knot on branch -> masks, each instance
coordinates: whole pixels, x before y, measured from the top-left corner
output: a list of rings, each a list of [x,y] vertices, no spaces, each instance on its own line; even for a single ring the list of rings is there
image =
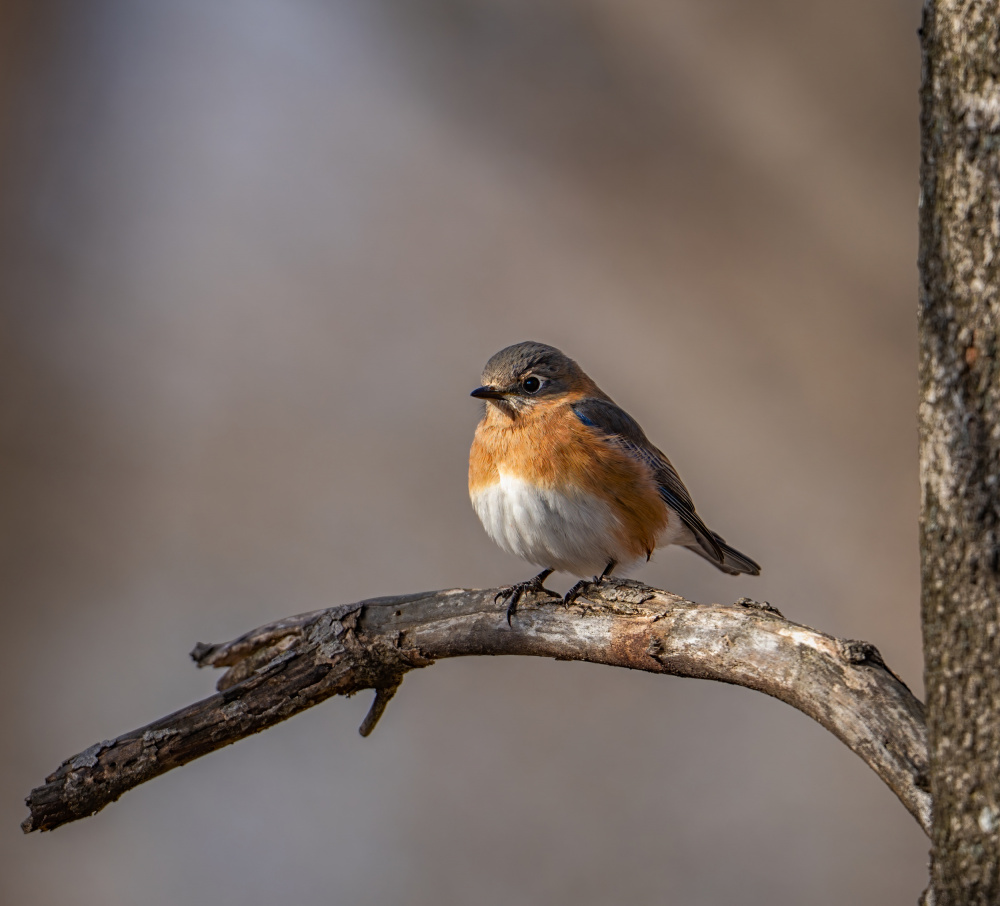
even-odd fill
[[[748,597],[740,597],[735,603],[735,605],[773,614],[780,618],[784,618],[782,613],[776,608],[768,602],[760,602]]]
[[[640,606],[656,596],[656,590],[637,580],[624,578],[620,579],[616,578],[611,582],[599,583],[599,597],[606,602]]]
[[[884,661],[876,646],[866,641],[845,639],[839,641],[839,650],[842,658],[848,663],[856,665],[867,663],[885,667]]]

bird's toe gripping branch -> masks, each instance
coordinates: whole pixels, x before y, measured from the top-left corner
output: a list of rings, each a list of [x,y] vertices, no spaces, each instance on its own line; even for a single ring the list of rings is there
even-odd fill
[[[507,602],[506,615],[508,626],[512,625],[512,618],[517,609],[518,604],[525,593],[532,592],[542,594],[554,598],[560,597],[544,586],[544,581],[555,570],[551,569],[545,569],[530,580],[501,588],[495,596],[494,601],[498,602],[502,599]]]

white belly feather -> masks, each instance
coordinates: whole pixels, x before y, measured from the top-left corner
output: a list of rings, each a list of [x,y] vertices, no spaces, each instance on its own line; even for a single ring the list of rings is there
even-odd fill
[[[541,488],[500,472],[500,481],[474,494],[472,503],[488,535],[503,549],[543,568],[549,567],[581,576],[599,574],[612,559],[619,562],[635,559],[620,545],[621,526],[607,503],[591,495]]]

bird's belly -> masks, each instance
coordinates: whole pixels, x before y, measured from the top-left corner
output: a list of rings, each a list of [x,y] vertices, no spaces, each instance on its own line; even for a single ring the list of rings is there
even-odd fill
[[[500,472],[499,481],[472,494],[472,503],[488,535],[503,549],[541,567],[549,567],[583,576],[600,573],[612,559],[619,562],[634,559],[622,537],[622,526],[607,502],[585,492],[541,487]]]

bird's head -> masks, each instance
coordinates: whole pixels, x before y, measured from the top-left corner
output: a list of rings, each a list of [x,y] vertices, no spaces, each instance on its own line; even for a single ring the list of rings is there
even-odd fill
[[[506,347],[491,357],[484,368],[481,385],[470,394],[495,406],[510,417],[514,417],[546,402],[551,402],[592,383],[577,363],[555,348],[538,342],[526,341]]]

